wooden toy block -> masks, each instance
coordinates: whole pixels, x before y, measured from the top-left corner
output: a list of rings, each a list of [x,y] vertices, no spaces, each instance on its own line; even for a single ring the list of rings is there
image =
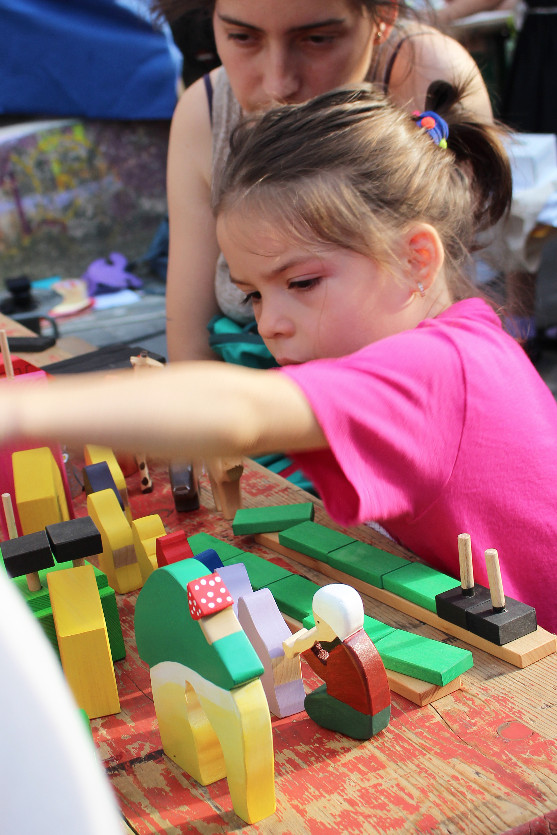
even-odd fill
[[[383,588],[421,606],[435,613],[436,609],[436,595],[459,586],[459,582],[453,578],[423,564],[415,562],[410,562],[405,566],[383,575]]]
[[[376,647],[384,664],[388,669],[408,675],[439,686],[444,686],[458,677],[473,666],[473,655],[467,650],[427,638],[417,634],[395,629],[389,634],[377,640]]]
[[[470,534],[463,533],[458,536],[458,548],[461,585],[436,595],[436,609],[438,616],[461,627],[466,629],[466,611],[490,598],[489,589],[474,583],[471,541]]]
[[[205,616],[214,614],[232,606],[233,600],[228,590],[217,571],[206,576],[190,581],[187,586],[187,597],[191,617],[195,620],[199,620]]]
[[[235,544],[221,540],[209,534],[203,533],[198,533],[187,538],[188,543],[192,550],[194,556],[199,553],[209,548],[216,550],[224,564],[230,558],[243,553]]]
[[[209,645],[204,637],[199,621],[194,621],[190,615],[187,598],[187,586],[190,581],[211,576],[205,567],[194,558],[160,568],[151,574],[138,596],[135,611],[135,628],[137,645],[140,656],[151,668],[162,661],[173,661],[191,668],[204,678],[227,690],[259,677],[264,672],[261,663],[243,631],[226,636]]]
[[[305,690],[302,682],[300,661],[299,657],[287,658],[284,653],[282,642],[290,637],[290,631],[279,610],[269,589],[265,588],[240,598],[238,602],[238,619],[251,643],[256,651],[265,670],[261,681],[271,713],[280,718],[300,712],[304,709]]]
[[[158,514],[153,514],[132,521],[131,526],[134,550],[140,570],[143,583],[158,566],[156,554],[157,538],[164,537],[166,533],[163,522]]]
[[[202,631],[208,644],[211,645],[230,634],[242,631],[242,627],[234,611],[233,607],[230,605],[225,608],[215,613],[200,618],[199,621]]]
[[[236,563],[232,564],[224,565],[219,569],[219,573],[228,588],[233,599],[233,609],[236,615],[238,615],[238,601],[243,596],[250,595],[253,591],[249,578],[247,570],[243,563]]]
[[[176,512],[190,512],[199,509],[200,504],[199,495],[198,479],[196,473],[196,469],[192,463],[171,462],[169,465],[169,476],[172,494],[175,506]]]
[[[305,502],[296,504],[240,509],[235,514],[232,526],[235,535],[241,535],[284,530],[307,521],[313,521],[314,515],[314,506],[312,502]]]
[[[332,580],[349,584],[368,596],[375,599],[457,638],[470,645],[476,647],[517,667],[523,668],[557,651],[557,636],[538,626],[536,631],[501,646],[495,644],[473,633],[439,617],[436,613],[398,595],[364,582],[300,552],[280,544],[279,539],[280,534],[272,533],[255,535],[257,542],[301,564],[317,570]],[[416,692],[416,704],[430,703],[419,701],[424,694]]]
[[[84,460],[86,465],[90,465],[105,462],[108,466],[120,497],[124,505],[124,510],[129,521],[131,524],[132,518],[129,502],[128,491],[124,472],[119,460],[113,450],[109,447],[99,445],[87,444],[84,448]]]
[[[48,447],[23,450],[12,453],[14,492],[22,533],[27,534],[43,530],[48,525],[56,522],[65,521],[70,518],[61,476],[52,452]]]
[[[186,558],[193,558],[193,553],[187,541],[186,534],[182,529],[174,532],[158,537],[156,541],[156,557],[158,566],[168,565]]]
[[[107,489],[113,490],[121,508],[124,512],[124,503],[121,497],[107,462],[103,461],[94,464],[86,465],[83,469],[84,488],[87,495]]]
[[[272,583],[271,591],[279,609],[284,614],[302,621],[312,610],[313,597],[319,586],[306,578],[295,574],[291,574]]]
[[[243,470],[243,463],[241,458],[215,458],[207,462],[207,469],[216,509],[222,512],[225,519],[233,519],[237,511],[241,506],[241,492],[240,481]]]
[[[224,558],[224,563],[226,566],[240,563],[244,564],[247,570],[250,581],[254,591],[291,576],[291,572],[284,568],[276,565],[270,561],[249,552],[242,552],[232,557]]]
[[[466,611],[466,623],[469,630],[483,638],[498,645],[504,645],[536,631],[537,625],[535,609],[511,598],[506,597],[503,590],[497,550],[488,548],[485,553],[490,589],[490,599]]]
[[[88,565],[49,573],[47,579],[61,660],[65,675],[79,707],[85,710],[90,718],[119,713],[120,706],[104,615],[92,566]]]
[[[166,754],[202,785],[207,785],[226,776],[235,813],[248,823],[254,823],[275,812],[273,745],[269,712],[261,682],[256,680],[227,691],[202,678],[193,670],[173,662],[162,662],[151,669],[152,691],[163,748]]]
[[[382,589],[384,576],[390,572],[409,565],[409,561],[396,555],[381,550],[369,544],[359,541],[355,541],[329,552],[326,562],[333,567]]]
[[[82,564],[85,558],[99,554],[102,549],[102,541],[100,532],[90,516],[86,516],[46,526],[45,530],[54,556],[58,563],[72,561],[74,565]]]
[[[195,558],[206,566],[211,572],[223,566],[223,562],[214,548],[210,548],[196,554]]]
[[[102,550],[99,554],[99,564],[102,571],[106,574],[109,584],[116,592],[123,594],[140,588],[143,584],[141,572],[134,549],[132,529],[121,508],[113,490],[109,489],[98,492],[92,493],[87,497],[87,509],[89,515],[101,533],[102,545]]]
[[[35,574],[44,569],[54,566],[54,559],[46,532],[42,530],[2,542],[0,548],[6,570],[9,576],[13,578],[31,574]],[[38,576],[33,591],[37,591],[42,587]]]
[[[390,719],[390,690],[384,666],[375,647],[363,629],[364,610],[361,598],[356,590],[344,584],[330,584],[318,589],[313,600],[314,629],[308,631],[304,629],[284,640],[283,645],[287,657],[303,651],[307,662],[325,683],[306,697],[305,706],[308,715],[321,726],[357,739],[369,739],[387,726]]]
[[[395,631],[395,627],[390,626],[379,621],[365,614],[364,613],[363,626],[365,632],[375,645],[384,637]],[[315,621],[313,612],[305,618],[302,623],[303,627],[309,630],[315,626]]]
[[[313,522],[305,522],[278,533],[280,544],[327,563],[329,553],[343,546],[356,541],[352,537]]]

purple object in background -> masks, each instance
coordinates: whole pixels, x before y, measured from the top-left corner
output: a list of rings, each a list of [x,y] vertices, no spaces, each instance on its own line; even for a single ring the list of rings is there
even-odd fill
[[[117,252],[113,252],[106,258],[98,259],[91,263],[82,276],[87,283],[88,296],[92,296],[119,291],[126,288],[137,289],[142,286],[142,281],[136,276],[126,270],[128,262],[125,256]]]

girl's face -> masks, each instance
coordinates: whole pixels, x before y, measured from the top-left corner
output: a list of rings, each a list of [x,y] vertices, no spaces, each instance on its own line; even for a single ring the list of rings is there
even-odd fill
[[[377,340],[417,325],[416,308],[413,302],[413,288],[406,281],[398,279],[369,257],[350,250],[316,241],[305,244],[293,242],[285,230],[280,230],[270,221],[232,209],[219,217],[217,223],[217,234],[220,246],[230,268],[231,279],[251,301],[260,334],[271,353],[280,365],[306,362],[312,359],[338,357],[354,352]]]
[[[377,30],[367,11],[346,0],[222,0],[216,0],[213,23],[218,53],[226,70],[233,90],[243,110],[249,112],[265,110],[278,103],[299,103],[341,85],[363,81],[370,65],[373,43]]]

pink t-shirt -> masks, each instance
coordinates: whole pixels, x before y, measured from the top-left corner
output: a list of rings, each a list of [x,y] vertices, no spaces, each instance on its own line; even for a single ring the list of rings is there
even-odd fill
[[[291,455],[316,486],[331,517],[346,527],[370,520],[378,521],[392,536],[437,569],[458,578],[457,534],[464,532],[471,534],[476,582],[487,585],[484,552],[489,547],[498,549],[505,594],[536,607],[539,625],[557,633],[557,403],[520,346],[503,331],[495,313],[481,299],[467,299],[413,329],[376,342],[345,358],[318,360],[281,369],[302,388],[328,440],[330,449]]]

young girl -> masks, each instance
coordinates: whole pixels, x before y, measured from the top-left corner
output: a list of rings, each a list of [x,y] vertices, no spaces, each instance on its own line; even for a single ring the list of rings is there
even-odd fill
[[[554,543],[557,532],[557,404],[520,347],[504,330],[489,304],[472,295],[466,276],[467,251],[479,226],[497,221],[509,203],[511,187],[508,163],[494,127],[479,122],[463,110],[449,85],[439,84],[436,92],[442,114],[409,115],[367,86],[332,91],[303,105],[278,108],[237,132],[216,210],[219,242],[230,266],[232,279],[252,306],[263,338],[282,369],[259,371],[214,363],[177,364],[149,377],[148,399],[141,380],[123,372],[114,379],[59,380],[48,386],[5,385],[1,419],[4,433],[77,440],[200,457],[242,453],[252,455],[286,449],[316,485],[332,518],[345,526],[375,519],[394,537],[437,568],[458,577],[457,535],[471,533],[477,582],[487,584],[483,555],[486,548],[498,548],[506,594],[536,607],[540,625],[557,631]]]

